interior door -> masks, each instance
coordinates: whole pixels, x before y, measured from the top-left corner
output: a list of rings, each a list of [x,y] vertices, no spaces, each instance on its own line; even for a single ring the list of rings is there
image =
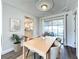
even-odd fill
[[[67,17],[67,45],[72,47],[76,47],[75,44],[76,39],[75,38],[75,25],[74,14],[73,16],[72,12],[70,12]]]

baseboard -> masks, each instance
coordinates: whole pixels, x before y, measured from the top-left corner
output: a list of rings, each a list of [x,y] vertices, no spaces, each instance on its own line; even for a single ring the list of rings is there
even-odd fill
[[[11,48],[9,49],[8,49],[4,51],[1,52],[1,55],[3,55],[15,49]]]

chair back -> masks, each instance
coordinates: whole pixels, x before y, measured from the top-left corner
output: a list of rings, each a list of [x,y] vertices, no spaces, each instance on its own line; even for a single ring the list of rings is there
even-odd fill
[[[51,55],[51,59],[57,59],[59,57],[60,47],[61,45],[59,41],[58,43],[57,39],[54,43],[55,46],[51,48],[51,52],[50,50]]]

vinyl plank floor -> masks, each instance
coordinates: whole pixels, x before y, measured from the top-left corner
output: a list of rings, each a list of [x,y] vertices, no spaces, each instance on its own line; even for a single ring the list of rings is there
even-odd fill
[[[77,59],[76,54],[76,49],[71,47],[65,46],[65,48],[62,44],[60,51],[60,58],[58,59]],[[16,52],[12,51],[6,54],[1,56],[1,59],[15,59],[21,55],[22,55],[22,49],[20,52]],[[38,59],[37,57],[36,59]],[[29,56],[29,58],[30,58],[30,57]],[[42,58],[41,57],[41,59],[42,59]]]
[[[8,53],[1,56],[1,59],[15,59],[22,54],[22,51],[18,52],[16,52],[12,51]]]

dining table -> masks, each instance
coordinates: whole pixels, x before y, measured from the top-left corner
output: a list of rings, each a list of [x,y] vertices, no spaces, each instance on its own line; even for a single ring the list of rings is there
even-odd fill
[[[50,50],[53,45],[55,40],[56,40],[56,37],[47,38],[43,37],[38,37],[34,38],[31,40],[23,42],[23,59],[27,59],[26,56],[26,49],[30,49],[29,50],[34,52],[38,54],[44,58],[45,59],[50,59]]]

